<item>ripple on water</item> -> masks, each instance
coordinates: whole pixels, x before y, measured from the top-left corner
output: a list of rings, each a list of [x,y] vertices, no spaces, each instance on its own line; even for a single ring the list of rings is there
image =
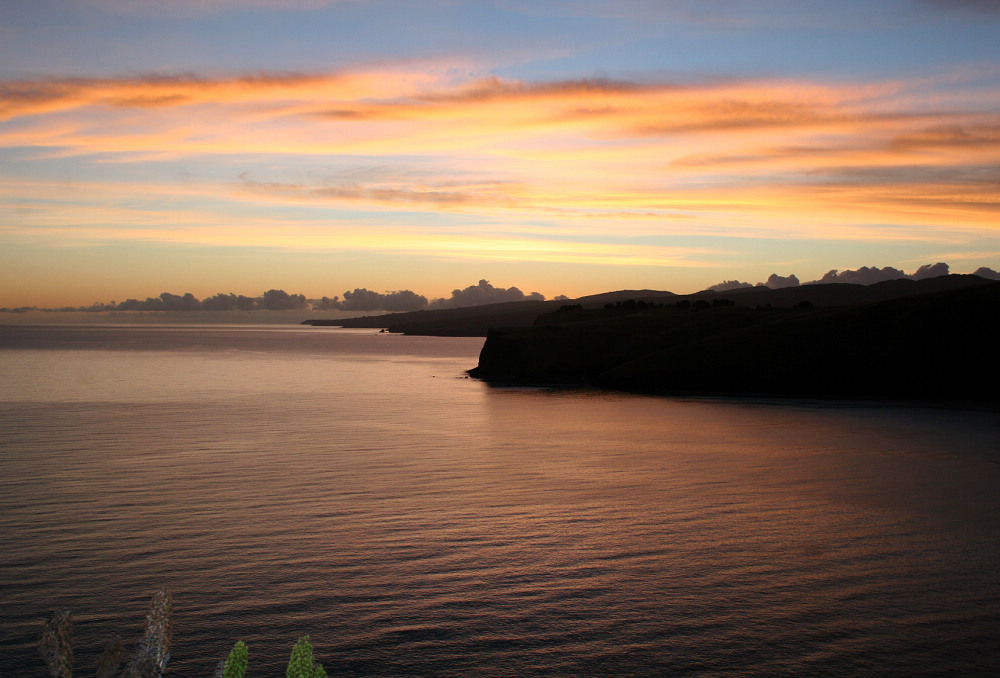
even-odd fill
[[[177,609],[171,676],[206,676],[237,638],[249,642],[255,675],[279,675],[295,638],[308,632],[330,675],[443,676],[716,675],[986,675],[997,667],[1000,636],[1000,493],[1000,423],[991,414],[898,408],[669,400],[609,394],[491,389],[471,380],[436,378],[474,365],[478,342],[396,337],[394,345],[370,343],[385,337],[233,329],[159,330],[114,346],[115,332],[77,333],[54,349],[0,349],[0,627],[0,675],[43,675],[34,646],[42,616],[58,606],[74,609],[82,675],[105,639],[117,631],[137,640],[147,599],[162,584],[172,589]]]

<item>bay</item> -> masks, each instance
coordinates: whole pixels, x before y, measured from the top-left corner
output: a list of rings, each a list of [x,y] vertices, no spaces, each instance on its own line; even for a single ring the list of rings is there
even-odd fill
[[[296,326],[19,326],[0,329],[0,675],[45,675],[35,644],[45,615],[62,606],[74,611],[78,675],[90,675],[103,642],[119,632],[131,646],[140,639],[147,600],[162,585],[175,597],[175,634],[168,676],[206,676],[239,638],[250,645],[250,676],[281,676],[292,644],[307,633],[330,676],[804,675],[992,675],[1000,662],[1000,425],[996,412],[854,403],[654,398],[581,390],[491,388],[464,375],[476,362],[482,339],[414,337]]]

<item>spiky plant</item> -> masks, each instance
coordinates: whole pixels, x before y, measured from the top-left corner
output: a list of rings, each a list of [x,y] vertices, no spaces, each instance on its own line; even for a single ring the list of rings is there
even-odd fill
[[[96,674],[96,678],[112,678],[119,668],[124,652],[124,645],[120,636],[116,636],[107,643],[98,661]]]
[[[152,596],[146,618],[145,635],[134,657],[121,674],[121,678],[161,678],[167,664],[172,636],[172,598],[165,589],[161,589]],[[39,649],[52,678],[72,678],[73,656],[73,630],[70,610],[64,609],[55,612],[44,624],[39,641]],[[285,678],[328,678],[324,668],[313,660],[313,649],[308,636],[302,636],[292,650]],[[248,664],[248,647],[243,641],[238,641],[231,650],[227,659],[218,663],[214,678],[244,678]],[[120,665],[124,647],[121,637],[117,636],[106,645],[98,662],[96,678],[113,678]]]
[[[172,627],[173,623],[172,608],[172,595],[161,587],[152,597],[146,619],[146,632],[145,643],[153,649],[153,653],[161,672],[165,670],[169,655],[170,646],[172,639]]]
[[[134,658],[128,665],[123,674],[123,678],[161,678],[163,672],[169,659],[169,651],[172,634],[172,598],[166,590],[161,588],[152,597],[146,617],[146,630],[144,638]]]
[[[292,651],[286,673],[286,678],[327,678],[327,674],[321,665],[314,662],[313,657],[311,644],[309,642],[309,636],[303,636],[297,642]]]
[[[73,656],[73,628],[71,614],[68,609],[62,609],[53,613],[45,622],[39,642],[39,650],[52,678],[72,678]]]

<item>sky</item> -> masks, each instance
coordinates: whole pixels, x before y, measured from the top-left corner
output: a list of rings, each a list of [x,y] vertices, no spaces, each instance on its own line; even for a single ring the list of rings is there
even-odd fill
[[[77,305],[188,292],[202,299],[220,292],[257,295],[272,287],[318,299],[359,287],[380,291],[409,289],[433,299],[485,279],[497,286],[572,297],[618,289],[657,289],[689,294],[729,278],[757,282],[775,273],[813,281],[832,269],[891,266],[907,271],[943,260],[956,273],[1000,265],[1000,2],[995,0],[685,1],[499,0],[0,0],[0,307]]]

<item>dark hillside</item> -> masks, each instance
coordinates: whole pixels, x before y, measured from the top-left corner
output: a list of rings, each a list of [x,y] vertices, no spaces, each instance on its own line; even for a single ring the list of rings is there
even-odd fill
[[[531,326],[539,315],[555,311],[566,304],[576,304],[589,298],[588,306],[600,307],[603,303],[633,299],[637,296],[654,299],[677,298],[672,293],[643,290],[611,292],[578,300],[520,301],[447,309],[436,309],[332,320],[305,320],[302,324],[318,326],[337,326],[349,328],[384,328],[392,332],[415,335],[448,336],[485,336],[491,327]]]
[[[301,323],[317,326],[338,326],[348,328],[384,328],[392,332],[415,335],[446,336],[485,336],[490,327],[498,325],[530,325],[539,314],[556,309],[564,302],[554,301],[520,301],[450,309],[439,309],[332,320],[308,320]]]
[[[992,282],[978,276],[955,274],[920,280],[898,279],[867,285],[841,283],[813,284],[777,289],[771,289],[758,287],[733,290],[726,292],[699,292],[686,298],[693,299],[729,298],[739,305],[752,306],[769,304],[776,307],[792,307],[802,302],[808,302],[815,306],[845,306],[878,301],[883,301],[932,292],[956,289],[978,284],[988,284]]]
[[[754,309],[726,306],[649,308],[626,314],[565,311],[540,318],[534,327],[491,331],[473,377],[512,383],[579,383],[632,391],[671,393],[766,394],[853,397],[958,398],[997,400],[1000,371],[1000,283],[990,283],[847,307],[783,309]]]
[[[845,284],[806,285],[785,289],[749,288],[722,293],[706,292],[680,296],[669,292],[646,290],[623,290],[582,297],[576,300],[520,301],[459,308],[426,310],[333,320],[305,320],[302,324],[321,326],[338,326],[352,328],[384,328],[390,331],[407,334],[447,336],[486,336],[490,328],[532,326],[540,315],[553,313],[565,306],[577,306],[598,316],[604,315],[604,306],[630,303],[640,305],[668,306],[687,303],[693,305],[700,301],[711,304],[728,301],[739,307],[788,309],[805,302],[812,306],[845,306],[904,297],[935,291],[992,283],[974,275],[950,275],[920,281],[896,280],[868,286]],[[564,319],[545,321],[562,323]],[[626,308],[620,310],[633,311],[637,308]]]

